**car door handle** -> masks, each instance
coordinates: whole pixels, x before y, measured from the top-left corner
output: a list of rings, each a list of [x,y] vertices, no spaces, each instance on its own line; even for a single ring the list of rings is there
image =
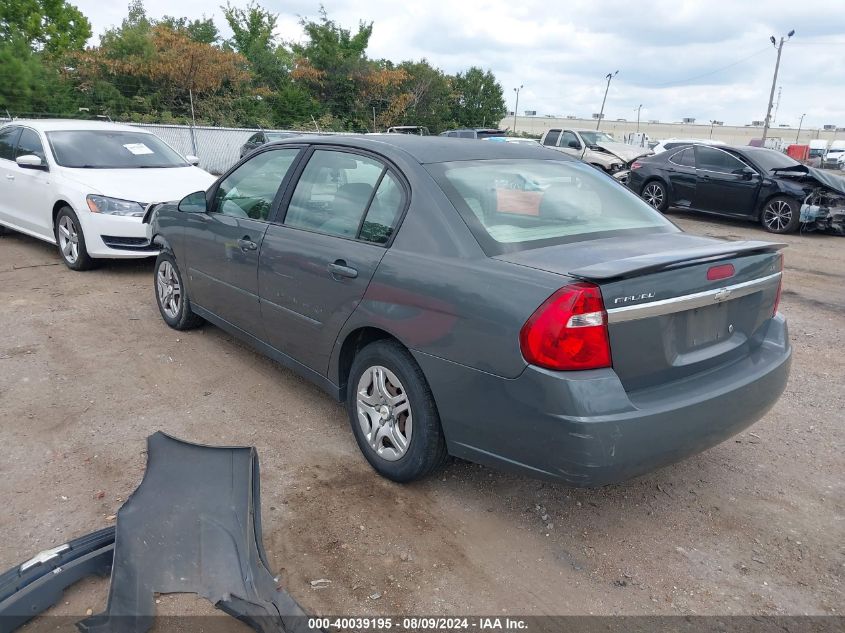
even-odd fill
[[[354,279],[358,277],[358,271],[351,267],[347,266],[345,260],[336,260],[336,261],[328,265],[328,270],[333,278],[339,281],[338,277],[342,277]]]
[[[242,251],[246,252],[249,251],[254,251],[258,249],[258,245],[249,238],[249,236],[246,236],[238,241],[238,244]]]
[[[9,180],[14,180],[15,178],[15,176],[11,174],[6,174],[6,179]]]

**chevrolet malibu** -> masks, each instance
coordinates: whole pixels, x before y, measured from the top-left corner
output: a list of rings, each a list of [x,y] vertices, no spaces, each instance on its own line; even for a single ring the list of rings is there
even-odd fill
[[[423,477],[440,467],[448,455],[585,487],[618,482],[709,448],[754,423],[775,403],[787,381],[791,354],[785,318],[778,313],[782,268],[781,245],[759,241],[727,242],[686,234],[608,175],[556,151],[524,145],[387,134],[379,137],[307,137],[266,145],[239,163],[207,190],[175,202],[150,206],[147,218],[155,244],[161,249],[154,271],[155,296],[164,322],[175,329],[195,328],[205,320],[228,331],[345,402],[355,440],[372,467],[387,478],[403,482]]]
[[[195,157],[184,158],[155,135],[138,128],[97,121],[63,120],[15,121],[0,128],[0,232],[10,229],[56,244],[63,262],[74,271],[92,268],[102,258],[131,258],[156,256],[157,250],[150,242],[142,218],[148,202],[179,197],[213,184],[214,177],[193,165]]]

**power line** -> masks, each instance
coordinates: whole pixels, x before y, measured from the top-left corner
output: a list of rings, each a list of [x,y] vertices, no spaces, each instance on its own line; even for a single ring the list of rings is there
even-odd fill
[[[645,86],[651,88],[664,87],[676,84],[680,84],[684,83],[712,75],[740,64],[769,50],[770,48],[766,47],[746,57],[740,59],[725,66],[697,75],[683,79],[657,84],[653,84]]]

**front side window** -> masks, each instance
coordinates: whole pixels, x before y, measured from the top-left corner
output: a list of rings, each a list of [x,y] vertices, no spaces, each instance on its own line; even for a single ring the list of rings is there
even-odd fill
[[[573,132],[569,131],[565,131],[562,135],[560,145],[571,149],[581,149],[581,145],[576,136]]]
[[[561,243],[621,235],[643,233],[676,232],[677,228],[632,192],[592,167],[577,161],[527,160],[506,159],[451,162],[429,165],[428,169],[465,220],[484,250],[490,255]]]
[[[731,173],[741,169],[745,168],[745,164],[730,154],[721,150],[715,149],[711,147],[699,145],[695,147],[696,164],[698,169],[723,173]]]
[[[100,169],[162,168],[190,167],[189,163],[181,156],[155,135],[143,132],[108,130],[68,130],[47,132],[47,138],[52,148],[55,161],[61,166],[71,168]]]
[[[15,149],[21,128],[18,126],[12,126],[6,128],[0,129],[0,159],[15,161]]]
[[[354,239],[358,234],[359,227],[385,169],[381,162],[368,157],[341,151],[317,149],[313,154],[300,177],[293,194],[283,223],[287,226]]]
[[[42,143],[37,132],[28,128],[22,128],[21,134],[18,141],[17,146],[16,156],[33,155],[37,156],[42,160],[42,165],[46,165],[46,158]]]
[[[300,151],[298,148],[286,148],[260,153],[239,167],[221,182],[216,192],[212,208],[214,212],[235,217],[266,221],[272,208],[273,202],[284,178]]]

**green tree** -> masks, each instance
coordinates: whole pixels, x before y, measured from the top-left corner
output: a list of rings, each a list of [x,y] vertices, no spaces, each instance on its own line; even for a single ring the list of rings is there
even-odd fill
[[[196,43],[215,44],[220,40],[219,32],[212,18],[206,18],[204,15],[202,19],[191,20],[186,17],[181,17],[165,16],[157,23],[165,26],[178,33],[183,33]]]
[[[13,37],[22,37],[34,51],[43,51],[49,54],[56,54],[71,50],[81,50],[91,35],[91,27],[87,18],[74,6],[62,0],[4,0],[0,5],[0,41],[8,42]]]
[[[257,85],[278,88],[288,81],[291,64],[290,52],[276,41],[274,31],[277,25],[277,15],[260,7],[259,5],[251,3],[244,9],[227,4],[223,9],[224,16],[232,32],[232,37],[225,42],[226,46],[239,53],[248,60]]]
[[[0,110],[3,114],[7,111],[13,114],[46,112],[59,114],[75,111],[76,101],[71,86],[62,80],[55,64],[46,62],[43,55],[32,51],[28,42],[20,35],[0,42]]]
[[[405,71],[407,77],[402,83],[399,89],[410,97],[401,118],[391,124],[410,124],[427,126],[431,132],[436,134],[452,126],[452,93],[451,78],[441,70],[432,66],[425,59],[418,61],[405,61],[399,64],[397,68]]]
[[[484,71],[477,67],[472,67],[464,73],[458,73],[453,80],[454,99],[453,104],[453,117],[456,124],[463,127],[488,126],[496,126],[505,115],[507,111],[502,88],[491,71]]]

